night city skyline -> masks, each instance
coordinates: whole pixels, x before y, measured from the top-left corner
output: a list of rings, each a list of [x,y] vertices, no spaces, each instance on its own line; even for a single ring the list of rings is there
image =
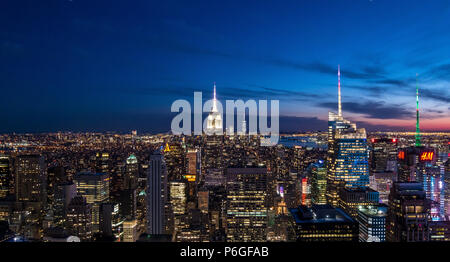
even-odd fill
[[[396,253],[405,261],[405,254],[434,253],[428,247],[446,246],[450,241],[450,1],[360,0],[207,1],[201,0],[130,1],[112,0],[0,0],[0,82],[2,99],[0,109],[0,249],[11,251],[18,257],[17,247],[38,247],[38,252],[22,252],[60,259],[80,254],[82,262],[96,253],[103,262],[106,254],[114,255],[114,260],[130,260],[143,250],[144,259],[201,258],[209,260],[253,257],[286,260],[307,258],[322,259],[322,254],[365,261],[370,251],[361,256],[354,254],[355,249],[375,247],[377,260],[393,259],[390,253]],[[67,249],[63,256],[54,255],[52,247]],[[78,252],[80,247],[95,247],[95,252]],[[397,252],[380,252],[379,247],[391,247]]]
[[[153,133],[170,131],[170,104],[177,99],[192,100],[194,91],[202,91],[205,99],[212,96],[212,83],[217,82],[218,99],[280,99],[280,132],[327,130],[327,111],[337,111],[337,66],[341,65],[342,105],[345,116],[370,131],[415,131],[415,96],[416,80],[420,90],[421,130],[426,131],[450,131],[449,103],[450,59],[449,35],[444,32],[449,25],[450,5],[445,1],[435,1],[425,4],[418,1],[286,1],[282,6],[271,2],[258,3],[233,1],[227,3],[195,1],[188,3],[173,1],[156,2],[148,1],[136,1],[132,4],[107,1],[27,1],[3,1],[0,5],[0,22],[5,25],[0,31],[0,82],[5,100],[0,107],[1,116],[4,120],[0,132],[107,131],[127,132],[131,130]]]

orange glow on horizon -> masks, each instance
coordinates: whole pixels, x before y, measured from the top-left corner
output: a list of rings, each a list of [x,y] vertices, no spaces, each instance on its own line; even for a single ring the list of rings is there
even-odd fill
[[[353,120],[357,122],[363,122],[367,123],[371,125],[380,125],[392,127],[403,128],[406,130],[411,130],[411,131],[415,130],[415,120],[379,119],[357,118],[353,118]],[[442,117],[444,118],[428,119],[421,119],[420,127],[422,131],[450,131],[450,117]]]

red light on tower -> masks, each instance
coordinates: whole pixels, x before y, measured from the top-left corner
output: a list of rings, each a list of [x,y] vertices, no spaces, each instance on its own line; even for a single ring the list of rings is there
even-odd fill
[[[375,143],[375,139],[373,137],[371,140],[372,143]]]
[[[397,141],[397,139],[395,138],[391,140],[393,141],[391,142],[396,143]]]

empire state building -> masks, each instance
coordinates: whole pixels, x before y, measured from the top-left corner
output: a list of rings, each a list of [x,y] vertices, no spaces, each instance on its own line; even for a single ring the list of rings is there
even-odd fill
[[[207,134],[222,134],[223,130],[222,117],[221,113],[218,110],[217,106],[216,91],[216,86],[214,82],[214,95],[212,107],[210,112],[207,118],[207,125],[206,130]]]

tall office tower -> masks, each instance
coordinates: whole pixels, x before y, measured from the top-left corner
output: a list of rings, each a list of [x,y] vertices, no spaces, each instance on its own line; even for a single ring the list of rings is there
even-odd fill
[[[77,196],[73,198],[68,207],[66,221],[67,219],[67,227],[70,233],[78,237],[83,241],[90,241],[93,233],[92,228],[92,222],[91,215],[92,217],[91,205],[87,202],[85,197],[81,196]]]
[[[267,168],[227,168],[226,173],[227,184],[226,187],[227,195],[226,210],[227,214],[226,219],[226,231],[227,241],[232,242],[246,242],[250,241],[257,242],[266,241],[267,238],[266,233],[268,219],[267,214],[266,191],[267,193]]]
[[[136,197],[137,201],[136,212],[136,218],[138,222],[138,230],[139,234],[144,233],[147,231],[147,205],[148,207],[146,190],[142,190]]]
[[[212,107],[206,121],[207,122],[206,131],[208,135],[217,134],[222,134],[223,130],[222,118],[222,114],[219,111],[217,106],[216,91],[216,85],[214,82],[214,95],[212,103]]]
[[[46,171],[44,159],[41,155],[21,155],[16,158],[15,166],[16,180],[15,178],[16,188],[16,198],[18,201],[31,202],[40,202],[43,206],[46,202]]]
[[[208,213],[210,218],[209,220],[210,228],[212,236],[212,241],[225,241],[226,237],[225,231],[226,223],[227,209],[226,211],[227,195],[226,188],[225,186],[226,182],[212,183],[204,186],[209,190],[208,205]],[[223,177],[223,174],[220,175]]]
[[[222,135],[223,131],[222,116],[217,107],[216,91],[216,87],[214,83],[214,93],[213,104],[210,112],[206,120],[207,124],[205,134],[203,137],[205,140],[205,146],[201,149],[203,149],[204,153],[202,153],[203,161],[202,159],[203,166],[205,171],[211,169],[219,168],[219,169],[224,167],[224,160],[222,156],[223,154],[224,136]]]
[[[167,142],[163,152],[167,170],[168,181],[178,180],[183,179],[186,174],[185,157],[185,150],[182,144],[178,140],[170,145]]]
[[[123,224],[123,242],[136,242],[138,239],[138,227],[137,220],[126,220]]]
[[[398,154],[398,178],[399,182],[410,182],[417,181],[421,174],[425,174],[427,172],[425,170],[426,166],[433,165],[436,163],[436,153],[434,149],[422,146],[419,147],[415,146],[404,148],[399,149]]]
[[[305,205],[309,206],[311,204],[310,191],[310,187],[308,183],[308,179],[309,178],[305,177],[301,179],[301,205]]]
[[[318,161],[317,163],[311,164],[310,174],[311,188],[311,200],[312,204],[314,204],[321,205],[326,204],[326,196],[327,170],[325,166],[324,161]]]
[[[202,160],[202,165],[204,171],[207,172],[212,169],[223,169],[225,165],[224,154],[224,136],[214,135],[203,135],[204,143],[204,147],[202,148],[203,152],[201,155],[203,159]]]
[[[50,205],[54,205],[54,200],[56,188],[56,185],[64,182],[67,181],[65,174],[65,172],[64,167],[60,166],[52,166],[48,168],[47,173],[47,198],[48,202]]]
[[[415,182],[398,182],[393,185],[390,193],[386,227],[387,232],[386,236],[388,242],[414,242],[429,241],[429,227],[428,223],[430,216],[429,200],[427,199],[421,183]]]
[[[120,214],[125,218],[131,219],[136,217],[137,213],[137,205],[138,199],[137,190],[135,189],[126,189],[119,192],[119,198],[113,203],[120,203]]]
[[[186,214],[187,202],[187,200],[186,183],[182,181],[171,181],[173,182],[169,182],[169,189],[170,201],[172,208],[172,210],[175,215],[182,215]]]
[[[397,174],[393,172],[382,172],[378,173],[373,173],[370,177],[370,188],[374,189],[374,190],[379,192],[380,203],[388,204],[388,197],[390,193],[390,191],[394,182],[397,182]]]
[[[186,173],[185,177],[188,181],[193,182],[199,181],[203,178],[200,177],[202,176],[201,169],[201,151],[196,149],[192,149],[194,150],[188,150],[186,156]]]
[[[54,217],[57,224],[64,224],[65,222],[68,207],[71,201],[76,195],[76,187],[74,183],[72,182],[66,182],[58,184],[55,186],[54,203]]]
[[[182,224],[185,225],[176,232],[175,241],[180,242],[209,242],[210,237],[209,230],[208,216],[197,209],[190,209],[187,215],[182,217]]]
[[[9,157],[5,156],[0,156],[0,198],[4,198],[10,194],[10,190],[12,182],[11,169],[11,163]]]
[[[135,189],[137,188],[139,173],[139,168],[138,161],[135,155],[132,154],[127,158],[125,167],[124,182],[123,189],[127,190],[128,189]]]
[[[371,154],[371,169],[373,173],[378,172],[396,172],[397,153],[398,145],[397,147],[398,141],[396,138],[371,138],[371,145],[372,149]]]
[[[328,205],[312,205],[311,207],[303,206],[289,210],[294,220],[294,227],[297,239],[297,242],[333,241],[347,241],[358,242],[358,223],[341,209],[332,207],[333,206],[326,204]]]
[[[110,173],[111,166],[110,155],[108,152],[99,152],[96,154],[95,163],[95,168],[97,173]]]
[[[108,202],[110,203],[102,203],[100,206],[100,221],[99,226],[101,235],[103,238],[110,239],[120,240],[122,236],[123,230],[123,224],[124,220],[120,214],[120,209],[118,203],[114,203]]]
[[[122,216],[126,218],[131,219],[136,217],[137,207],[137,194],[139,174],[139,167],[137,159],[135,155],[130,155],[126,160],[123,169],[123,180],[119,190],[116,193],[115,202],[120,203],[120,212]]]
[[[77,190],[77,194],[84,196],[86,199],[87,203],[91,205],[92,215],[92,222],[93,226],[92,229],[94,233],[98,232],[100,229],[99,225],[100,221],[100,208],[101,204],[109,201],[110,178],[108,174],[100,173],[83,172],[77,173],[74,177],[74,181]]]
[[[198,201],[198,209],[203,213],[208,213],[209,209],[209,190],[206,189],[206,188],[202,188],[198,191],[197,195]]]
[[[379,205],[360,207],[358,209],[358,216],[357,220],[359,224],[359,242],[386,242],[386,221],[388,206],[383,204],[377,204]]]
[[[340,208],[341,208],[348,214],[357,219],[357,211],[359,207],[364,207],[379,204],[379,193],[370,188],[341,188],[339,192],[338,199],[338,204]]]
[[[422,183],[423,188],[426,194],[426,198],[430,200],[430,216],[433,221],[441,221],[445,220],[445,185],[444,187],[445,179],[445,175],[441,173],[441,168],[437,165],[428,164],[421,168],[420,168],[416,182]]]
[[[328,171],[327,184],[327,202],[333,206],[337,206],[338,196],[339,189],[343,187],[354,188],[362,187],[363,188],[369,186],[369,172],[368,159],[369,155],[366,132],[364,128],[357,129],[356,124],[344,119],[342,115],[341,102],[340,73],[338,68],[338,114],[329,111],[328,126],[328,146],[327,167]]]
[[[147,224],[148,222],[147,232],[148,234],[157,235],[165,234],[166,220],[165,213],[165,209],[167,198],[167,172],[165,160],[163,155],[159,152],[154,152],[150,157],[148,172],[147,185]]]

